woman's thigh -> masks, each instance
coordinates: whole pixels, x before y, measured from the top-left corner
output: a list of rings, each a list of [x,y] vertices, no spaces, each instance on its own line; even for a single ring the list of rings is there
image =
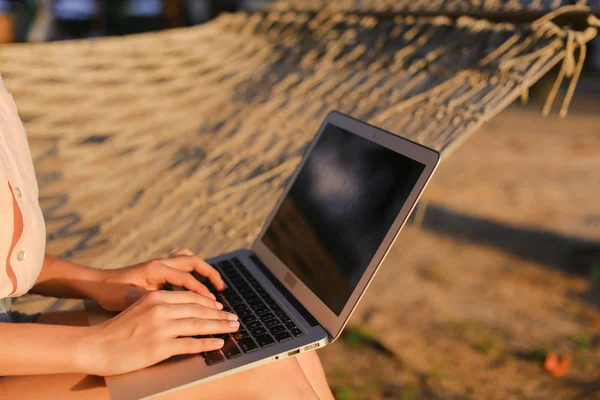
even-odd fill
[[[109,397],[103,378],[76,374],[61,374],[59,375],[25,376],[15,377],[6,377],[0,378],[0,397],[8,399],[53,399],[72,400],[85,398],[87,400],[107,400]]]
[[[224,400],[235,399],[310,399],[329,400],[333,398],[317,355],[312,352],[303,354],[297,357],[283,360],[236,374],[231,376],[197,385],[164,396],[163,399],[216,398]],[[0,379],[0,392],[8,398],[60,398],[65,400],[82,398],[91,399],[108,399],[108,392],[102,378],[75,374],[22,377],[7,377]],[[39,317],[38,323],[73,325],[87,325],[87,319],[82,311],[45,314]]]

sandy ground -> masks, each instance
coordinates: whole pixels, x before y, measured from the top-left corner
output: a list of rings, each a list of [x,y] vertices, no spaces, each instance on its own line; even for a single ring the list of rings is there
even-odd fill
[[[321,355],[337,399],[593,399],[600,399],[600,264],[600,230],[600,99],[580,95],[567,118],[541,117],[538,106],[513,106],[488,123],[461,148],[442,163],[425,196],[428,206],[422,227],[411,225],[402,232],[351,322],[351,327],[340,341],[322,350]],[[565,378],[553,378],[543,368],[544,357],[550,351],[570,354],[574,364]]]
[[[541,117],[540,106],[513,106],[489,122],[457,151],[443,161],[424,197],[428,204],[423,224],[406,226],[352,320],[343,338],[320,352],[331,384],[338,400],[368,399],[600,399],[600,264],[600,230],[600,99],[579,95],[567,119]],[[568,352],[573,358],[573,366],[565,378],[553,378],[542,368],[544,358],[548,351]],[[25,311],[36,311],[49,300],[35,297],[15,308]],[[60,303],[59,309],[69,309],[80,304],[77,300]]]

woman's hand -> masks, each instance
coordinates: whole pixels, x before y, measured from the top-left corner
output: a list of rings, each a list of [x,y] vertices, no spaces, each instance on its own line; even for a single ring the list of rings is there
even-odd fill
[[[148,293],[133,305],[117,316],[101,324],[91,327],[83,345],[80,363],[82,372],[103,376],[120,374],[137,370],[157,363],[175,355],[191,354],[220,349],[224,343],[222,339],[208,338],[197,338],[193,336],[233,332],[239,329],[238,316],[211,308],[212,301],[205,297],[189,291],[154,291]]]
[[[168,258],[158,259],[119,269],[102,271],[103,281],[107,283],[126,285],[131,285],[127,298],[131,300],[128,305],[132,303],[147,292],[160,289],[166,284],[171,284],[175,286],[180,286],[214,300],[215,296],[199,281],[190,273],[195,271],[198,275],[208,278],[217,290],[225,290],[225,285],[217,270],[195,255],[188,249],[183,248],[173,253]],[[114,308],[118,304],[111,301],[108,308],[103,304],[103,298],[96,299],[100,305],[112,311],[121,311]]]

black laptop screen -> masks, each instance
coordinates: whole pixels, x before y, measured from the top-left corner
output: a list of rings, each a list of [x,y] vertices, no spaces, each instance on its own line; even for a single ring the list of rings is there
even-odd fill
[[[319,139],[264,235],[263,242],[296,276],[336,314],[340,314],[415,185],[424,168],[423,164],[333,125],[329,124]]]

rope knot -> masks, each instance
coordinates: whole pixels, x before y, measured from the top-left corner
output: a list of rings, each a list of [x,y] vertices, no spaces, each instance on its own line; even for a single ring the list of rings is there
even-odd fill
[[[571,79],[560,109],[559,114],[562,118],[566,116],[578,81],[582,71],[586,56],[587,48],[587,44],[597,35],[598,31],[594,26],[600,26],[600,20],[592,15],[589,15],[587,21],[590,26],[583,31],[566,30],[565,54],[561,68],[554,84],[543,107],[542,114],[546,116],[549,114],[559,89],[565,77]],[[561,8],[554,11],[537,20],[532,25],[534,29],[551,30],[556,31],[557,27],[552,21],[555,17],[569,12],[578,11],[590,11],[589,7],[580,5],[574,5]],[[579,49],[579,56],[577,59],[576,54]]]

